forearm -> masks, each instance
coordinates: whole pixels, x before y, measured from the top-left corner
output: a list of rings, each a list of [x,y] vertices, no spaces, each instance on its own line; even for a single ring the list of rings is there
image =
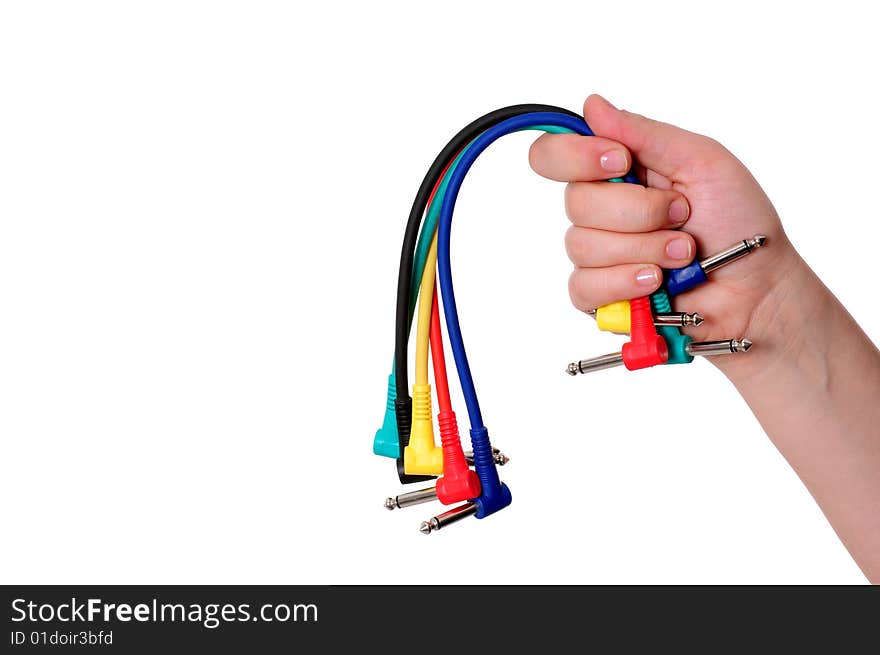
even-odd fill
[[[756,344],[749,357],[719,365],[742,395],[777,448],[797,472],[862,570],[871,581],[880,584],[880,353],[839,302],[801,259],[795,255],[787,275],[774,287],[753,314],[749,331]]]

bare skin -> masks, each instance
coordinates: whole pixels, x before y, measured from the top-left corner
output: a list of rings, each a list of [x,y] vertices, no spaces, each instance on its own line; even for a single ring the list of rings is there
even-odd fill
[[[661,285],[660,268],[684,267],[698,253],[711,254],[754,234],[766,234],[768,247],[754,252],[746,262],[713,272],[711,282],[675,299],[681,310],[697,309],[712,320],[688,331],[697,341],[746,336],[757,345],[744,357],[712,357],[713,363],[734,383],[771,439],[803,481],[870,582],[880,583],[880,352],[793,248],[769,199],[747,169],[723,146],[708,138],[616,108],[595,94],[584,105],[584,116],[597,136],[544,135],[531,146],[530,163],[537,174],[566,183],[565,209],[572,223],[564,242],[575,269],[568,284],[572,303],[583,310],[651,293]],[[602,182],[626,172],[634,159],[645,187]],[[822,322],[808,318],[822,315]]]

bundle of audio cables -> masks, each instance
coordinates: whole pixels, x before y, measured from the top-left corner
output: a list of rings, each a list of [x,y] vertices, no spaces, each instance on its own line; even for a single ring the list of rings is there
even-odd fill
[[[499,477],[497,466],[505,464],[507,458],[491,445],[469,366],[457,310],[451,269],[450,246],[452,218],[462,182],[479,155],[501,136],[523,130],[594,135],[582,117],[565,109],[541,104],[522,104],[496,110],[472,122],[453,137],[432,163],[418,190],[407,221],[400,260],[396,304],[394,364],[389,379],[385,417],[372,445],[376,455],[395,458],[399,482],[406,484],[438,479],[433,487],[388,498],[385,505],[390,510],[433,500],[455,507],[422,523],[420,529],[425,535],[470,515],[482,519],[510,505],[512,493]],[[746,350],[751,345],[747,340],[697,343],[675,327],[701,320],[697,315],[673,314],[669,298],[706,280],[705,274],[763,245],[764,237],[754,237],[712,257],[666,273],[664,286],[650,297],[621,301],[595,310],[599,328],[632,335],[622,352],[568,365],[571,375],[622,364],[631,370],[660,364],[689,363],[695,354],[716,354]],[[447,332],[470,423],[471,453],[464,452],[455,415],[452,411],[440,319],[441,306],[445,319]],[[432,359],[437,399],[441,447],[436,445],[433,426],[432,391],[429,382],[429,351]],[[408,348],[414,316],[416,320],[415,377],[410,396],[408,369]],[[632,172],[614,182],[639,183]]]

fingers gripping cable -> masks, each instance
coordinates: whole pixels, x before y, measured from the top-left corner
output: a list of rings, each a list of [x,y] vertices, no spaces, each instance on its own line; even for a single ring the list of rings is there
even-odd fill
[[[396,311],[394,367],[388,382],[385,419],[374,440],[374,453],[396,459],[399,481],[407,483],[439,477],[434,487],[389,497],[384,504],[389,510],[436,500],[445,504],[462,503],[421,523],[420,530],[426,535],[467,517],[485,518],[508,506],[512,499],[509,488],[501,481],[497,467],[509,461],[491,443],[484,421],[465,347],[452,278],[451,223],[460,188],[474,161],[497,139],[509,133],[527,129],[593,135],[585,120],[567,110],[547,105],[517,105],[486,114],[460,131],[434,160],[417,193],[406,225],[399,268]],[[570,364],[566,371],[572,375],[623,365],[631,371],[663,364],[690,363],[695,355],[711,356],[746,351],[752,345],[746,338],[697,343],[678,329],[703,322],[701,315],[673,312],[669,298],[706,281],[708,273],[765,245],[765,238],[757,235],[713,256],[693,262],[686,267],[665,272],[664,285],[651,296],[613,303],[593,310],[600,328],[631,335],[619,352]],[[440,315],[441,308],[470,424],[471,454],[463,451],[448,388]],[[419,306],[416,339],[416,375],[411,397],[408,385],[408,343],[415,306]],[[435,444],[427,355],[431,351],[435,386],[438,399],[441,446]],[[631,172],[615,182],[639,183]]]

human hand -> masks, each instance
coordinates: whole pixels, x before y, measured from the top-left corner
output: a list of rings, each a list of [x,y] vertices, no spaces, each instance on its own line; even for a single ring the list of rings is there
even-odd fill
[[[568,134],[545,134],[530,149],[530,164],[539,175],[568,183],[565,194],[566,213],[573,224],[565,236],[566,250],[575,267],[568,284],[573,305],[583,310],[652,293],[662,284],[662,268],[679,268],[757,234],[767,235],[768,248],[759,250],[745,260],[713,272],[708,283],[674,299],[677,311],[698,312],[707,319],[700,327],[687,329],[697,341],[748,337],[757,343],[771,331],[775,306],[800,278],[812,277],[786,237],[775,208],[745,166],[717,141],[616,108],[595,94],[584,103],[584,116],[597,137]],[[645,186],[604,182],[625,173],[635,158],[637,174]],[[745,358],[713,358],[730,362]]]
[[[566,211],[573,224],[566,236],[566,249],[576,268],[568,283],[573,304],[583,310],[652,293],[661,285],[660,268],[679,268],[759,233],[767,236],[767,247],[711,273],[708,282],[673,299],[679,311],[698,312],[707,319],[700,327],[686,328],[697,341],[747,337],[756,344],[746,356],[708,358],[731,379],[771,439],[805,483],[870,581],[880,584],[880,523],[876,509],[880,500],[880,440],[878,436],[880,377],[880,352],[789,243],[775,209],[749,171],[728,151],[712,139],[617,109],[599,96],[590,96],[584,106],[585,117],[597,137],[566,134],[541,136],[532,146],[529,160],[537,173],[566,183]],[[602,181],[625,174],[634,158],[642,186]]]

